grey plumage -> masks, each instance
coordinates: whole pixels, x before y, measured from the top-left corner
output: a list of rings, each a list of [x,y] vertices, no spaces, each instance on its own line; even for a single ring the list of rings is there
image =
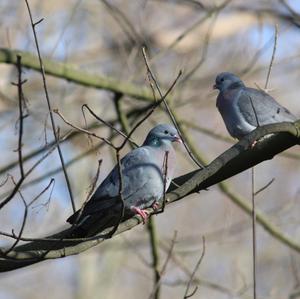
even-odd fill
[[[164,162],[167,151],[168,153],[166,184],[165,189],[169,187],[174,172],[175,164],[175,153],[172,142],[180,140],[174,127],[166,124],[160,124],[153,128],[148,134],[142,146],[131,151],[121,159],[121,167],[123,188],[122,197],[123,197],[125,210],[141,215],[143,219],[147,217],[143,209],[147,208],[158,202],[163,195],[164,187]],[[120,209],[119,186],[120,182],[117,164],[97,189],[91,198],[82,209],[73,214],[67,221],[86,231],[94,231],[99,228],[103,229],[104,226],[109,226],[110,222],[107,216],[115,210]]]
[[[246,87],[240,78],[231,73],[225,72],[220,74],[216,77],[216,81],[214,88],[219,89],[219,93],[216,104],[221,114],[228,131],[234,137],[240,139],[252,131],[258,126],[287,121],[292,122],[297,119],[291,112],[281,105],[272,97],[264,91],[252,88]]]

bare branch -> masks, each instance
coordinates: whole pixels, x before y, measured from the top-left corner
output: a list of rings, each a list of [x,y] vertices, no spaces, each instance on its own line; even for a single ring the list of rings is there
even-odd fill
[[[184,298],[185,299],[192,297],[196,292],[198,287],[195,287],[194,291],[192,291],[189,295],[189,290],[192,282],[199,267],[204,257],[205,253],[205,238],[203,235],[202,240],[202,245],[203,243],[202,251],[201,255],[191,275],[189,280],[185,291]]]
[[[191,151],[190,150],[180,129],[172,112],[170,109],[168,103],[167,105],[166,97],[163,97],[162,93],[156,79],[155,78],[150,68],[150,65],[149,65],[146,53],[145,48],[142,48],[143,55],[147,69],[147,71],[150,75],[155,84],[156,87],[168,113],[172,121],[172,122],[176,128],[181,139],[188,153],[191,158],[200,168],[204,168],[195,158]]]
[[[266,90],[268,86],[269,81],[272,67],[273,65],[274,60],[277,47],[278,31],[278,26],[276,23],[275,28],[274,39],[274,43],[272,55],[269,67],[264,88]]]
[[[21,59],[22,59],[20,55],[18,55],[17,58],[18,81],[17,85],[18,89],[19,112],[19,128],[18,149],[18,154],[20,173],[22,179],[24,176],[23,158],[22,151],[23,125],[23,118],[24,120],[23,111],[23,107],[24,97],[23,93],[22,86],[27,80],[22,81],[22,68]]]
[[[205,169],[195,171],[175,179],[175,182],[181,186],[179,188],[171,187],[167,197],[167,205],[180,199],[185,197],[189,194],[204,189],[255,165],[265,160],[270,159],[275,155],[287,148],[299,143],[300,133],[300,120],[293,124],[291,123],[284,123],[268,125],[260,127],[252,132],[209,164]],[[83,239],[64,240],[64,236],[70,234],[69,229],[43,239],[43,241],[36,241],[16,247],[13,251],[9,253],[9,258],[11,257],[17,260],[16,262],[0,259],[0,272],[7,271],[26,266],[47,259],[58,258],[82,252],[104,241],[101,237],[97,236]],[[256,216],[257,222],[263,226],[272,236],[295,251],[300,252],[300,244],[282,232],[260,211],[256,211]],[[130,229],[142,221],[137,217],[132,217],[119,225],[116,235]],[[251,214],[251,205],[247,202],[237,196],[235,203],[241,207],[246,212]],[[254,148],[249,151],[249,147],[255,140],[260,140]],[[226,192],[231,193],[233,192],[227,187]],[[266,135],[270,135],[270,137],[260,139]],[[54,247],[52,240],[57,240]]]
[[[155,295],[158,294],[157,291],[161,283],[161,280],[166,271],[167,266],[170,260],[173,253],[173,250],[176,242],[177,236],[177,231],[174,231],[174,234],[171,243],[171,245],[167,254],[166,260],[165,261],[159,274],[159,278],[156,283],[156,284],[153,289],[149,297],[149,299],[154,298]]]
[[[73,211],[74,213],[76,210],[75,203],[73,197],[70,183],[64,163],[64,160],[62,152],[59,143],[59,139],[57,135],[55,123],[52,110],[49,96],[47,86],[45,72],[42,58],[40,52],[39,45],[35,28],[37,25],[43,21],[43,18],[38,21],[34,23],[33,20],[30,7],[28,1],[29,0],[25,0],[25,1],[30,19],[33,33],[36,47],[39,60],[40,70],[42,77],[44,90],[47,104],[51,122],[52,129],[60,159],[65,178],[68,190]]]

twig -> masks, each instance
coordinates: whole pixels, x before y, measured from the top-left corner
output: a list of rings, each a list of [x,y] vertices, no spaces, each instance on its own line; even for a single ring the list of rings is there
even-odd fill
[[[270,75],[274,60],[277,47],[278,31],[278,26],[279,25],[275,24],[274,42],[273,50],[271,60],[269,66],[266,80],[264,88],[266,91],[269,81]]]
[[[40,68],[41,73],[42,77],[46,100],[50,117],[52,129],[56,144],[61,163],[63,170],[67,186],[73,211],[74,213],[76,210],[74,199],[72,193],[70,182],[67,173],[64,163],[64,160],[62,152],[59,143],[59,139],[57,135],[55,123],[52,110],[49,96],[47,86],[45,72],[42,58],[40,52],[39,45],[35,28],[37,25],[43,21],[43,18],[38,21],[34,23],[33,20],[30,7],[28,1],[29,0],[25,0],[25,1],[29,15],[34,37],[36,47],[39,60]]]
[[[12,236],[14,236],[15,242],[6,250],[2,252],[0,249],[1,256],[2,255],[5,257],[15,248],[22,238],[23,231],[24,231],[28,213],[28,209],[43,193],[47,191],[54,181],[54,179],[51,179],[50,183],[28,204],[26,202],[20,190],[18,190],[18,192],[22,201],[22,202],[24,205],[24,213],[22,222],[20,230],[17,236],[15,234],[13,229],[12,232]],[[15,186],[17,185],[12,176],[11,177],[11,178]]]
[[[197,20],[190,26],[177,36],[174,40],[168,47],[164,49],[151,60],[160,58],[164,53],[168,52],[173,48],[190,33],[196,29],[196,28],[202,24],[215,13],[218,13],[226,7],[232,0],[226,0],[219,5],[211,8],[212,9],[207,10],[206,16],[202,16]]]
[[[176,241],[177,237],[177,231],[174,231],[174,234],[171,243],[171,245],[167,254],[166,260],[165,261],[159,274],[160,277],[159,278],[151,293],[149,297],[149,299],[154,298],[155,295],[161,283],[162,276],[163,276],[166,270],[168,264],[171,258]]]
[[[113,228],[107,235],[110,237],[114,236],[113,235],[117,230],[124,216],[125,211],[125,207],[123,195],[123,188],[124,182],[123,184],[122,167],[120,157],[120,150],[123,148],[117,148],[116,151],[117,164],[119,183],[119,187],[118,194],[119,194],[118,198],[121,205],[120,214],[119,213],[119,218],[116,224]]]
[[[127,137],[130,132],[130,127],[126,113],[123,112],[121,106],[121,102],[122,94],[116,93],[114,95],[114,104],[117,116],[117,118],[119,121],[121,125],[123,131],[124,131]],[[129,140],[131,144],[131,148],[134,149],[134,147],[138,147],[138,145],[134,142],[131,140]]]
[[[166,195],[167,187],[166,189],[167,182],[168,176],[167,178],[168,172],[168,163],[169,153],[170,152],[166,151],[164,156],[163,169],[163,182],[164,186],[163,191],[163,197],[162,208],[162,212],[164,212],[166,201]]]
[[[102,160],[99,160],[97,169],[96,174],[93,179],[89,190],[85,200],[82,205],[79,211],[78,215],[75,220],[72,226],[75,226],[78,222],[81,216],[85,206],[90,198],[91,194],[92,195],[97,183],[100,171],[101,166],[102,164]]]
[[[155,220],[152,216],[148,221],[147,225],[147,229],[149,233],[149,238],[151,251],[152,261],[152,265],[154,276],[154,288],[153,286],[154,291],[153,298],[158,299],[160,296],[160,287],[158,284],[160,280],[160,273],[158,268],[159,266],[159,260],[158,243],[156,231]]]
[[[0,250],[1,255],[5,258],[6,258],[9,253],[15,248],[21,239],[25,226],[27,218],[28,211],[28,207],[20,191],[18,190],[19,193],[23,204],[24,204],[24,211],[23,218],[20,230],[18,235],[16,236],[13,229],[12,232],[12,233],[15,237],[15,242],[6,250],[2,252],[2,250]]]
[[[13,85],[17,85],[18,91],[19,111],[19,128],[18,149],[18,159],[19,161],[20,175],[22,179],[24,176],[23,158],[22,154],[22,150],[23,144],[22,146],[23,130],[23,120],[24,118],[23,113],[24,93],[23,95],[22,85],[28,80],[22,80],[22,66],[21,61],[22,57],[19,55],[17,55],[17,62],[18,78],[18,82],[17,84],[13,83]]]
[[[251,106],[254,114],[257,126],[255,127],[259,127],[260,125],[256,110],[253,103],[251,96],[247,95],[250,101]]]
[[[182,186],[168,193],[168,204],[179,200],[197,190],[201,190],[219,182],[252,166],[266,160],[284,150],[299,142],[299,134],[295,127],[300,126],[300,120],[293,124],[289,123],[282,123],[263,126],[252,132],[248,136],[244,138],[236,145],[225,152],[208,165],[205,169],[192,172],[174,180]],[[66,256],[80,253],[104,241],[97,236],[86,240],[78,239],[73,241],[77,243],[74,245],[68,240],[61,239],[69,230],[58,233],[48,237],[60,240],[57,244],[58,248],[53,249],[52,241],[34,242],[19,246],[8,256],[14,258],[18,262],[13,262],[0,260],[0,272],[8,271],[22,267],[48,259],[60,258]],[[300,251],[300,246],[295,239],[290,237],[281,231],[261,212],[257,210],[257,221],[275,238],[292,249],[298,252]],[[225,183],[219,185],[223,190],[244,212],[251,215],[251,206],[247,201],[236,194]],[[118,230],[115,235],[119,234],[132,228],[141,222],[138,218],[133,217],[120,225]],[[273,135],[251,151],[249,151],[249,147],[253,141],[266,135],[266,134],[282,132]]]
[[[25,173],[23,178],[19,178],[21,179],[16,183],[14,188],[11,192],[0,204],[0,209],[2,209],[15,195],[18,191],[20,187],[23,183],[25,179],[29,176],[38,165],[52,153],[55,149],[57,145],[56,143],[52,148],[33,164],[33,166]]]
[[[252,248],[253,268],[253,298],[256,299],[256,275],[257,277],[256,268],[256,218],[255,199],[255,169],[253,166],[251,169],[251,174],[252,188],[251,192],[252,210]]]
[[[162,102],[163,102],[170,92],[171,92],[178,80],[181,75],[181,73],[180,71],[178,75],[175,79],[167,91],[164,95],[160,94],[161,98],[161,99],[157,101],[151,110],[139,121],[135,124],[125,140],[121,146],[123,147],[127,141],[133,133],[144,121],[150,117],[150,116],[154,111],[160,104]]]
[[[185,138],[184,138],[178,125],[175,118],[174,118],[173,114],[170,109],[168,103],[167,105],[166,97],[163,97],[162,93],[157,81],[152,72],[149,65],[145,49],[143,46],[142,51],[144,59],[147,69],[147,71],[150,75],[156,87],[168,113],[172,121],[172,122],[176,128],[181,139],[188,153],[191,158],[200,168],[204,168],[204,166],[200,163],[199,163],[190,150],[186,142],[185,143]],[[181,72],[180,70],[180,74],[181,76]]]
[[[156,231],[155,219],[151,217],[150,218],[147,224],[147,228],[148,232],[151,251],[152,261],[152,265],[154,276],[154,287],[160,279],[160,275],[158,267],[159,265],[159,260],[158,243]],[[126,133],[128,135],[130,132],[130,126],[126,115],[122,110],[120,106],[120,100],[121,98],[119,94],[115,94],[114,101],[117,114],[119,120],[121,124],[122,128]],[[160,287],[158,287],[155,292],[154,297],[156,299],[158,299],[160,295]],[[164,184],[164,199],[165,197],[165,182]]]
[[[169,151],[166,151],[164,155],[163,166],[162,165],[163,187],[163,198],[161,206],[161,209],[157,211],[155,211],[155,214],[159,214],[164,212],[165,207],[167,199],[166,198],[166,193],[167,189],[166,188],[167,182],[168,176],[167,178],[168,169],[168,165]]]
[[[264,184],[266,185],[257,190],[254,194],[256,196],[263,191],[269,187],[275,180],[275,178],[273,178],[266,184]]]
[[[125,134],[121,131],[116,128],[108,122],[103,119],[94,113],[92,109],[86,104],[83,104],[81,110],[82,108],[82,112],[85,107],[91,114],[94,117],[108,127],[119,134],[120,135],[126,139],[124,140],[130,140],[130,142],[134,144],[137,148],[138,146],[134,141],[129,138],[131,137]],[[83,113],[84,115],[84,112]]]
[[[205,253],[205,238],[203,235],[202,240],[202,245],[203,243],[202,251],[201,255],[191,275],[189,280],[185,291],[184,298],[185,299],[192,297],[196,292],[198,288],[196,285],[195,289],[189,294],[188,295],[190,287],[192,282],[199,267],[204,257]]]
[[[223,286],[213,282],[200,279],[194,277],[192,281],[190,282],[205,286],[206,287],[230,296],[230,298],[234,297],[234,296],[233,292],[229,289]],[[171,257],[173,262],[180,268],[187,277],[191,277],[192,273],[189,266],[185,265],[182,259],[175,252]],[[160,243],[160,246],[165,252],[168,251],[168,248],[165,241]],[[186,286],[188,281],[184,280],[179,282],[182,283]],[[175,281],[175,285],[178,285],[178,281]]]
[[[30,206],[43,194],[52,186],[52,188],[49,195],[48,200],[44,203],[40,205],[44,206],[48,206],[51,199],[52,193],[54,189],[55,183],[55,179],[53,178],[51,178],[49,183],[36,197],[32,199],[30,203],[29,202],[28,207]],[[37,208],[35,207],[37,206],[33,207],[33,208]]]
[[[153,108],[153,103],[151,103],[144,107],[142,107],[136,108],[127,113],[126,114],[128,118],[133,119],[142,114],[146,111]],[[45,151],[52,146],[55,145],[55,142],[50,142],[47,147],[41,147],[35,150],[34,150],[28,154],[23,156],[23,162],[25,162],[34,157],[40,154]],[[75,130],[77,131],[70,131],[63,136],[60,140],[60,143],[65,142],[65,141],[75,137],[82,133],[82,132]],[[7,172],[14,167],[18,165],[18,160],[8,164],[0,169],[0,175],[1,175]],[[89,129],[100,127],[98,123],[95,122],[90,125],[89,124]],[[112,120],[108,122],[113,125],[117,123],[117,119],[112,119]]]
[[[98,139],[99,139],[104,142],[110,146],[114,147],[115,149],[115,146],[106,138],[99,136],[95,133],[79,127],[73,124],[64,117],[61,112],[60,113],[58,109],[53,109],[53,112],[60,116],[63,121],[70,126],[75,129],[90,136],[94,137]]]

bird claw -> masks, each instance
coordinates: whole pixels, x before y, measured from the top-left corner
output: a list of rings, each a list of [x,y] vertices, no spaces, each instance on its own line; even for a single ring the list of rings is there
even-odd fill
[[[160,206],[158,202],[154,202],[151,206],[151,208],[155,211],[159,209],[159,205]]]
[[[146,210],[140,209],[134,206],[132,206],[131,209],[131,211],[135,213],[136,214],[140,215],[142,219],[143,223],[144,224],[145,224],[147,219],[148,219],[149,215],[149,212]]]

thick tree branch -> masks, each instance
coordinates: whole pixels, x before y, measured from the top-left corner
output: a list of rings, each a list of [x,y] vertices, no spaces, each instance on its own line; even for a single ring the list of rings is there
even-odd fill
[[[123,94],[134,98],[149,102],[153,102],[153,96],[147,87],[142,88],[129,83],[125,83],[109,77],[107,76],[102,76],[77,69],[74,65],[58,62],[48,59],[43,59],[44,69],[45,73],[52,76],[60,78],[85,86],[99,89],[103,89],[117,93]],[[22,66],[33,70],[40,71],[40,68],[38,58],[31,53],[18,50],[13,50],[5,48],[0,48],[0,63],[4,63],[16,65],[17,63],[17,55],[22,55]]]
[[[257,129],[222,154],[213,161],[204,169],[194,171],[175,179],[175,183],[180,185],[180,187],[171,186],[169,193],[167,195],[167,204],[169,204],[183,198],[190,194],[207,188],[266,160],[272,159],[277,154],[291,147],[300,143],[300,119],[294,123],[283,123],[264,126]],[[0,272],[9,271],[48,259],[60,258],[70,255],[78,254],[104,241],[105,240],[96,237],[85,239],[70,240],[62,239],[71,231],[68,229],[48,237],[48,239],[36,240],[17,247],[9,253],[8,257],[0,258]],[[277,228],[269,222],[263,213],[257,211],[257,221],[276,238],[294,250],[300,253],[300,243],[285,235]],[[115,235],[131,229],[142,221],[137,215],[121,223]],[[255,147],[251,149],[251,145],[254,140],[259,140]],[[247,211],[245,204],[241,202],[241,207]],[[265,136],[265,134],[276,133],[271,135]],[[21,240],[27,240],[23,238]]]

